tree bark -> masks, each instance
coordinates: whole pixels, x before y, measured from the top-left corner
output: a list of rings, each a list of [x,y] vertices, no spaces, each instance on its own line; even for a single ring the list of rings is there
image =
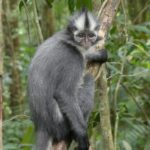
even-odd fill
[[[103,146],[105,150],[115,150],[112,133],[111,126],[110,117],[110,113],[108,97],[107,84],[106,71],[105,64],[101,65],[97,65],[89,65],[89,71],[94,75],[96,80],[98,80],[98,86],[100,97],[100,124],[102,133],[103,141]],[[100,25],[99,36],[103,38],[103,40],[98,43],[97,48],[98,49],[103,49],[108,31],[111,25],[116,13],[118,7],[120,2],[120,0],[105,0],[103,3],[101,8],[99,12],[100,16],[99,18],[100,20]]]
[[[3,140],[2,136],[3,138],[2,134],[3,136],[2,131],[2,109],[3,111],[2,102],[2,83],[3,69],[3,38],[2,23],[2,0],[0,0],[0,150],[3,150],[3,142],[2,138]]]
[[[9,91],[10,89],[10,105],[12,109],[12,115],[14,115],[16,114],[16,110],[20,112],[22,111],[22,106],[23,102],[22,91],[21,81],[20,72],[18,65],[19,49],[19,39],[17,31],[18,31],[18,17],[16,16],[14,11],[16,11],[16,6],[17,1],[14,2],[14,1],[5,0],[4,3],[5,15],[4,20],[3,20],[5,25],[4,27],[4,31],[5,49],[6,49],[5,53],[9,58],[10,56],[10,64],[5,64],[3,65],[8,65],[5,69],[10,68],[6,71],[10,73],[10,77],[12,81],[10,84]]]
[[[52,9],[47,6],[49,5],[44,5],[42,11],[42,18],[40,22],[43,35],[44,39],[46,39],[52,35],[55,31],[55,20]]]

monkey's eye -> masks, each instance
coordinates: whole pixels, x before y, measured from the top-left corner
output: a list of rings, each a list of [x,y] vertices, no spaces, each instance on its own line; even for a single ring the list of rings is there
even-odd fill
[[[90,38],[94,38],[96,35],[93,33],[89,33],[88,36]]]
[[[76,35],[80,38],[86,37],[85,36],[85,34],[84,33],[80,33]]]

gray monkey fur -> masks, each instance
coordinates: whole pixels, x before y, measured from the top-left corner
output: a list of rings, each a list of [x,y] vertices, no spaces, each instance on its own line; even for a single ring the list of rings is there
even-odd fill
[[[92,76],[88,74],[83,75],[84,70],[86,61],[94,61],[105,62],[107,58],[107,54],[104,50],[104,53],[98,52],[88,54],[87,52],[84,57],[81,51],[73,44],[72,34],[71,36],[66,29],[57,33],[48,39],[39,46],[29,68],[28,83],[28,93],[31,113],[32,119],[34,123],[37,134],[37,150],[46,150],[50,139],[53,143],[58,142],[62,140],[68,140],[68,138],[72,138],[76,140],[81,148],[78,150],[87,150],[89,145],[88,138],[86,131],[88,118],[93,106],[94,88],[94,81]]]
[[[79,51],[74,47],[70,48],[68,44],[64,44],[60,34],[65,34],[62,36],[67,36],[64,31],[56,34],[53,38],[50,38],[43,43],[38,49],[32,61],[29,69],[28,86],[30,105],[32,116],[33,121],[35,125],[37,132],[44,136],[44,132],[46,135],[40,140],[48,141],[51,137],[58,141],[66,138],[69,134],[70,130],[75,130],[76,134],[83,136],[86,134],[86,129],[87,125],[86,122],[89,114],[91,110],[94,90],[94,83],[93,78],[89,75],[85,75],[84,79],[83,88],[80,82],[84,67],[84,61],[83,57]],[[55,110],[57,104],[62,114],[66,116],[58,119]],[[41,146],[37,148],[40,150],[43,149],[44,145]],[[68,122],[71,122],[70,126]],[[61,122],[59,119],[62,119]]]

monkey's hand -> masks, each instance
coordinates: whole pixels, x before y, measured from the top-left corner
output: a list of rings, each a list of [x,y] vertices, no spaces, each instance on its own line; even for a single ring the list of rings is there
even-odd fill
[[[92,52],[88,52],[85,54],[85,58],[86,58],[88,62],[99,63],[101,64],[106,62],[108,58],[107,50],[105,49],[101,49],[103,50],[100,50]]]
[[[78,139],[76,139],[78,143],[78,147],[75,148],[75,150],[89,150],[89,146],[90,146],[89,142],[88,135],[84,135],[86,136],[78,137]]]

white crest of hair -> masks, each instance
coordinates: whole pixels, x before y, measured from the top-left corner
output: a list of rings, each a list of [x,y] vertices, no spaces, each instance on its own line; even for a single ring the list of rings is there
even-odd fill
[[[88,17],[90,25],[90,30],[94,30],[94,28],[95,28],[97,24],[93,17],[91,13],[88,12]]]
[[[46,150],[52,150],[52,139],[50,138],[48,142],[48,144]]]
[[[75,24],[76,26],[79,30],[83,30],[84,28],[85,18],[85,14],[81,14],[75,21]]]

